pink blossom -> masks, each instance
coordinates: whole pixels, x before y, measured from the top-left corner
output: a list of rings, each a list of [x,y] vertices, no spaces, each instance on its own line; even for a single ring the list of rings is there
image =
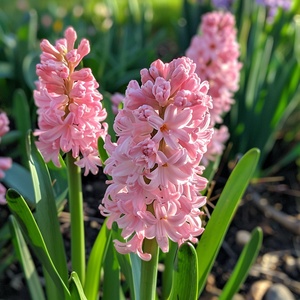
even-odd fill
[[[41,59],[41,63],[36,66],[36,72],[39,77],[37,84],[37,88],[34,92],[35,103],[38,108],[38,129],[34,132],[38,137],[37,146],[43,155],[46,162],[51,160],[57,166],[61,166],[58,159],[60,151],[67,153],[71,151],[74,158],[78,159],[76,163],[80,167],[85,169],[85,176],[90,172],[96,174],[101,163],[98,153],[97,142],[99,138],[105,138],[107,131],[107,123],[102,123],[107,115],[101,104],[102,96],[96,88],[100,87],[89,68],[75,69],[90,50],[89,42],[85,39],[81,41],[77,49],[74,48],[77,35],[73,28],[69,27],[65,32],[65,38],[58,40],[55,45],[51,45],[49,41],[43,40],[40,45],[42,50]]]
[[[237,41],[237,33],[235,27],[235,20],[233,15],[229,12],[211,12],[203,15],[198,34],[194,36],[189,47],[185,54],[192,59],[196,64],[196,72],[201,79],[209,81],[210,87],[209,93],[213,99],[213,107],[211,113],[211,121],[213,125],[222,122],[222,115],[230,110],[231,105],[234,103],[233,97],[233,93],[237,91],[239,86],[238,84],[240,74],[241,64],[238,60],[240,53]]]
[[[0,138],[4,135],[9,131],[9,120],[6,114],[7,113],[1,112],[0,113]]]
[[[110,97],[112,104],[112,110],[115,115],[118,113],[120,104],[123,102],[125,96],[123,94],[119,93],[113,93],[115,94],[111,95],[111,99]]]
[[[199,30],[199,34],[194,36],[189,47],[185,54],[192,59],[196,64],[196,72],[201,79],[209,82],[210,89],[208,93],[213,98],[213,106],[210,111],[211,115],[211,125],[214,126],[223,122],[223,115],[229,111],[234,101],[233,97],[239,86],[240,69],[242,65],[238,60],[240,53],[236,33],[234,16],[229,12],[213,12],[203,15],[201,24]],[[209,161],[214,161],[216,157],[223,153],[224,145],[227,141],[229,137],[228,129],[223,125],[220,130],[216,129],[211,141],[207,146],[207,150],[204,154],[202,164],[207,165]],[[187,95],[182,97],[182,101],[188,101]]]
[[[10,129],[9,128],[9,120],[5,112],[0,112],[0,140],[1,142],[1,137],[7,133]],[[11,168],[12,164],[12,159],[9,157],[0,157],[0,180],[4,178],[5,176],[5,171],[6,171]],[[0,204],[6,204],[5,193],[6,193],[6,189],[0,182]]]
[[[5,205],[7,203],[6,200],[5,196],[6,192],[6,188],[0,183],[0,205]]]
[[[180,244],[189,241],[195,242],[203,230],[200,217],[201,213],[200,208],[205,204],[206,198],[198,193],[206,187],[207,180],[201,176],[203,169],[199,164],[210,141],[213,131],[210,125],[210,110],[212,106],[212,99],[207,94],[209,86],[207,82],[201,82],[199,78],[195,73],[196,66],[188,57],[182,57],[167,63],[157,60],[151,64],[150,68],[141,70],[141,87],[136,80],[130,82],[125,93],[124,106],[115,117],[114,129],[118,137],[117,142],[113,143],[106,136],[105,147],[110,157],[105,162],[104,172],[112,178],[99,208],[101,213],[108,218],[108,228],[115,221],[122,230],[121,234],[125,241],[114,241],[117,251],[124,254],[131,252],[137,253],[143,260],[151,260],[151,254],[142,252],[144,239],[156,239],[159,246],[163,252],[167,252],[169,239]]]

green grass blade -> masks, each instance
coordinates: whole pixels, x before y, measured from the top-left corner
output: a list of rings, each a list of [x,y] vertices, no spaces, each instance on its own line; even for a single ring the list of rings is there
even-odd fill
[[[234,294],[236,294],[248,275],[249,270],[252,265],[258,254],[262,244],[263,234],[261,228],[257,227],[252,232],[250,240],[244,248],[234,269],[228,281],[223,289],[221,294],[219,300],[233,299]]]
[[[14,248],[17,254],[18,259],[22,267],[23,271],[30,294],[32,300],[44,300],[46,299],[37,273],[30,253],[26,243],[24,239],[17,221],[12,214],[10,217],[10,226]]]
[[[36,203],[36,210],[35,214],[36,220],[43,237],[52,260],[56,268],[64,282],[67,286],[68,278],[68,274],[66,258],[64,246],[58,219],[58,214],[51,180],[48,169],[41,155],[36,146],[32,135],[30,133],[27,140],[27,145],[29,160],[29,164],[34,188]]]
[[[55,285],[55,289],[58,295],[56,299],[70,299],[70,294],[68,289],[66,285],[60,276],[54,265],[47,248],[41,233],[35,220],[30,210],[23,197],[16,191],[12,189],[9,189],[6,195],[8,206],[10,210],[16,219],[22,231],[23,235],[32,248],[36,256],[40,261],[51,277]]]
[[[246,153],[241,159],[231,174],[227,182],[215,208],[197,247],[199,275],[199,294],[202,291],[206,283],[207,278],[215,260],[224,238],[230,223],[238,206],[240,200],[248,185],[248,184],[254,173],[258,162],[260,153],[258,149],[254,148]]]
[[[181,299],[190,300],[196,300],[198,295],[198,269],[197,254],[195,249],[193,245],[189,243],[184,243],[179,249],[176,256],[174,266],[174,275],[172,288],[170,298],[168,299],[173,300]]]
[[[69,283],[69,287],[71,295],[71,299],[74,300],[86,300],[88,299],[85,295],[79,278],[76,272],[73,271],[70,276]]]
[[[100,231],[96,239],[90,254],[88,261],[84,289],[87,299],[92,300],[97,300],[99,291],[100,281],[101,269],[103,262],[103,260],[106,254],[108,245],[110,241],[111,237],[111,231],[106,227],[106,220],[102,226]]]

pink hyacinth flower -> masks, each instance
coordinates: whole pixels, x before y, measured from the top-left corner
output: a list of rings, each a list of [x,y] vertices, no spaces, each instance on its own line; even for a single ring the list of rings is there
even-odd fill
[[[96,174],[101,163],[98,153],[97,143],[99,138],[105,138],[107,131],[107,123],[102,123],[105,119],[107,114],[101,103],[102,96],[97,89],[99,86],[89,68],[76,69],[82,60],[90,51],[90,47],[89,43],[85,38],[81,41],[77,49],[73,47],[78,36],[71,26],[65,32],[65,38],[58,40],[55,45],[51,45],[49,41],[45,40],[41,41],[41,63],[36,66],[36,70],[39,80],[37,83],[37,90],[34,91],[34,98],[37,108],[39,129],[34,132],[38,137],[37,146],[43,155],[46,162],[52,160],[56,166],[61,166],[58,159],[60,151],[67,152],[71,151],[74,158],[80,158],[75,163],[80,167],[85,169],[85,176],[90,172]]]
[[[198,193],[206,187],[207,180],[201,176],[203,169],[199,164],[210,141],[213,131],[210,125],[210,111],[212,107],[212,99],[208,94],[208,82],[202,82],[195,72],[196,66],[188,57],[182,57],[167,63],[157,60],[151,64],[150,68],[141,70],[141,87],[136,80],[129,83],[125,95],[123,109],[118,112],[113,126],[118,138],[117,143],[112,143],[107,135],[105,142],[105,147],[110,156],[105,163],[104,172],[112,177],[101,205],[99,207],[101,213],[108,218],[108,228],[115,221],[122,230],[121,234],[125,241],[114,240],[116,250],[123,254],[133,252],[144,260],[150,260],[152,255],[143,252],[143,239],[155,239],[163,252],[167,252],[169,248],[169,239],[180,245],[187,241],[196,242],[198,237],[203,231],[200,217],[202,213],[199,209],[205,204],[206,198]]]
[[[0,112],[0,138],[4,135],[9,131],[9,120],[5,112]]]
[[[0,157],[0,180],[5,177],[5,171],[6,171],[11,168],[12,164],[12,159],[9,157]],[[1,112],[0,115],[0,138],[6,134],[10,129],[9,128],[9,120],[5,112]],[[6,204],[5,193],[6,193],[6,189],[0,182],[0,204]],[[0,140],[1,142],[1,138]]]
[[[185,54],[196,63],[196,72],[201,79],[209,81],[210,87],[209,94],[213,99],[213,108],[211,112],[211,121],[213,126],[216,123],[221,123],[223,114],[229,111],[231,106],[234,102],[233,97],[233,93],[237,91],[239,86],[240,69],[242,65],[238,60],[240,53],[237,41],[237,35],[234,16],[229,12],[220,12],[207,13],[203,15],[198,34],[193,37],[190,45]]]
[[[196,72],[201,79],[209,81],[210,89],[208,94],[212,96],[213,102],[213,107],[210,112],[211,114],[211,125],[214,126],[223,122],[223,115],[229,111],[234,101],[233,97],[239,86],[240,69],[242,65],[238,60],[240,53],[237,41],[237,33],[235,27],[235,20],[233,15],[229,12],[211,12],[203,15],[198,34],[194,36],[189,47],[185,54],[192,59],[196,64]],[[219,129],[216,129],[211,141],[207,146],[207,150],[204,154],[202,164],[207,165],[210,161],[214,161],[216,157],[222,154],[225,144],[230,136],[226,127],[223,126]]]

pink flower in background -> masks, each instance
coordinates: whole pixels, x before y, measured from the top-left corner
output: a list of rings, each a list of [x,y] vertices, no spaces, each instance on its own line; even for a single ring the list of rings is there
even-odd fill
[[[123,109],[118,112],[113,126],[118,138],[117,143],[112,143],[108,135],[104,145],[110,157],[106,160],[104,172],[112,177],[102,202],[99,208],[102,214],[108,217],[108,227],[115,221],[122,230],[122,236],[126,242],[114,241],[116,249],[121,253],[136,252],[143,260],[151,260],[150,254],[142,252],[143,239],[156,239],[159,246],[163,252],[168,252],[169,238],[180,245],[186,241],[196,242],[197,238],[202,232],[200,207],[205,204],[206,198],[199,193],[207,185],[207,180],[201,176],[203,169],[199,164],[210,141],[213,131],[210,125],[210,111],[212,107],[211,97],[207,95],[208,87],[208,82],[201,82],[195,72],[196,66],[189,58],[183,57],[166,64],[159,60],[152,63],[149,69],[142,69],[141,74],[141,86],[135,81],[131,81],[128,85],[125,96]]]
[[[209,82],[210,88],[208,94],[212,96],[213,102],[213,107],[210,112],[211,114],[211,125],[214,126],[223,122],[222,116],[230,110],[231,106],[234,102],[233,96],[239,87],[240,70],[242,65],[238,60],[240,53],[237,41],[237,33],[235,27],[235,20],[233,15],[229,12],[211,12],[203,15],[198,34],[194,36],[189,47],[185,54],[196,63],[196,72],[201,79]],[[215,131],[215,132],[204,156],[203,164],[206,165],[210,160],[214,160],[216,156],[222,154],[222,143],[226,143],[229,136],[228,130],[223,127]]]
[[[6,134],[9,130],[9,120],[5,112],[0,112],[0,140],[1,142],[1,137]],[[11,168],[12,164],[12,159],[8,157],[0,157],[0,180],[5,177],[5,171]],[[6,193],[6,189],[0,182],[0,204],[6,204],[5,193]]]
[[[2,136],[6,134],[9,130],[9,120],[6,114],[7,113],[1,112],[0,113],[0,140]]]
[[[75,163],[82,168],[85,168],[85,176],[91,171],[95,175],[98,171],[98,167],[101,163],[98,153],[97,141],[99,137],[105,138],[107,131],[107,123],[102,123],[107,115],[101,104],[102,96],[97,89],[99,86],[92,73],[89,68],[75,69],[90,50],[89,42],[85,39],[81,41],[77,49],[73,48],[78,35],[71,26],[65,32],[65,38],[58,40],[54,46],[50,44],[48,40],[43,40],[41,43],[42,54],[41,55],[41,63],[36,66],[36,70],[39,80],[37,83],[37,88],[34,92],[35,103],[38,108],[38,129],[35,133],[38,137],[37,146],[43,155],[46,162],[52,160],[56,166],[60,166],[59,159],[59,155],[60,151],[67,152],[72,151],[72,156],[80,159]]]
[[[115,93],[111,95],[112,109],[113,113],[116,115],[118,113],[119,109],[119,105],[124,101],[124,97],[125,97],[123,94],[119,93]]]

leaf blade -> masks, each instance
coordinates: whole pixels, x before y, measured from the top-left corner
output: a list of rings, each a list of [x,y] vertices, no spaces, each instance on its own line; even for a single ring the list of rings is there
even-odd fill
[[[256,168],[259,158],[259,149],[253,148],[246,153],[241,159],[231,174],[225,186],[216,206],[201,238],[196,250],[199,258],[201,257],[201,261],[198,259],[199,277],[199,292],[200,294],[205,285],[207,277],[212,267],[233,216],[238,206],[240,200]]]

